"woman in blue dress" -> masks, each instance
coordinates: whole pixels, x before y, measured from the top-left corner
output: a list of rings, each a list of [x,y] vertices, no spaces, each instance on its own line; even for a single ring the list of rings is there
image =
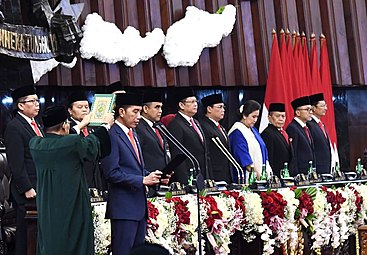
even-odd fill
[[[254,126],[258,119],[261,106],[257,101],[251,100],[247,100],[240,108],[240,112],[242,117],[240,121],[234,123],[229,132],[229,139],[232,153],[236,160],[239,162],[245,173],[250,171],[252,164],[258,180],[261,177],[262,165],[266,164],[266,170],[269,175],[271,170],[268,160],[268,153],[265,144],[260,135],[258,130]],[[245,182],[248,183],[249,174],[245,174]]]

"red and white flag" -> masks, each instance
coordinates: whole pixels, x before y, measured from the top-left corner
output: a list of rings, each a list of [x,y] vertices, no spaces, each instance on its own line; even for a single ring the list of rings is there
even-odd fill
[[[322,91],[324,95],[325,101],[327,105],[327,112],[325,116],[324,122],[328,133],[331,144],[332,150],[332,166],[334,166],[335,162],[339,162],[338,152],[337,147],[337,139],[335,123],[335,117],[333,100],[332,89],[329,60],[326,40],[324,35],[320,35],[320,40],[321,49],[320,56],[320,72],[322,88]]]

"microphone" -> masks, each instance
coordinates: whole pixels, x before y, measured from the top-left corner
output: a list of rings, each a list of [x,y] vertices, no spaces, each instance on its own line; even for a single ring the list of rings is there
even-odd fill
[[[196,172],[197,180],[197,188],[201,190],[202,189],[204,188],[204,178],[203,178],[200,170],[200,166],[195,156],[193,156],[191,152],[187,150],[187,149],[181,142],[176,139],[163,124],[159,122],[155,122],[153,125],[154,128],[156,128],[171,142],[189,159],[193,167]],[[199,179],[201,179],[203,183],[199,183]]]
[[[198,235],[198,243],[199,255],[202,255],[201,226],[200,221],[201,223],[200,217],[201,219],[200,212],[200,197],[199,190],[202,190],[204,187],[204,179],[202,175],[200,170],[200,166],[197,159],[187,150],[188,149],[181,144],[169,131],[163,124],[159,122],[155,122],[153,125],[154,128],[156,128],[171,142],[186,156],[187,156],[193,166],[194,170],[195,170],[197,175],[196,178],[196,184],[197,190],[196,195],[197,199],[198,223],[197,230],[196,228]]]
[[[237,172],[238,180],[239,184],[243,184],[244,182],[244,173],[242,168],[240,165],[228,150],[223,144],[220,139],[219,137],[213,137],[211,138],[214,143],[219,149],[226,157],[235,168]]]

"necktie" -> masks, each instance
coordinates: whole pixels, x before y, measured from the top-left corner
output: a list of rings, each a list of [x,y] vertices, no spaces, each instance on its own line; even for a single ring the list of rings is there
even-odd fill
[[[159,140],[160,146],[161,144],[162,149],[164,149],[164,146],[163,139],[157,128],[154,128],[154,130]]]
[[[285,130],[284,129],[280,129],[280,131],[283,136],[288,144],[289,144],[289,137]]]
[[[89,134],[89,133],[87,129],[87,127],[84,127],[82,130],[82,132],[86,138]]]
[[[200,138],[201,142],[203,142],[203,138],[202,135],[194,121],[193,118],[190,118],[190,122],[195,131],[198,135]]]
[[[324,124],[323,125],[322,121],[319,121],[318,124],[320,127],[326,138],[327,138],[327,135]]]
[[[35,130],[36,135],[40,137],[42,137],[42,135],[38,127],[37,123],[33,120],[32,119],[31,124],[32,125],[34,132]]]
[[[227,139],[227,137],[222,128],[220,124],[217,125],[219,126],[217,126],[220,131],[223,135],[224,138]]]
[[[136,143],[133,133],[131,129],[129,129],[128,136],[136,155],[140,164],[140,161],[141,163],[139,153]]]
[[[307,126],[304,126],[303,128],[309,141],[310,143],[311,141],[311,139],[309,131]]]

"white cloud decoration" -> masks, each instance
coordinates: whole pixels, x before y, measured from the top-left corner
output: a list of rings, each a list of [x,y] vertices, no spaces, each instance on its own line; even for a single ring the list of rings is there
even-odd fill
[[[43,75],[47,73],[59,65],[60,63],[64,66],[71,69],[72,68],[76,65],[77,59],[75,56],[73,60],[71,63],[58,62],[53,58],[48,60],[42,61],[30,61],[32,71],[33,79],[35,83],[39,81]]]
[[[81,58],[89,59],[93,57],[102,62],[113,64],[119,61],[123,61],[126,66],[134,66],[141,61],[147,60],[157,54],[164,42],[165,37],[162,29],[156,28],[151,32],[147,32],[144,38],[140,36],[140,32],[136,29],[134,27],[128,26],[122,34],[121,30],[114,24],[109,22],[105,22],[96,12],[88,15],[82,28],[83,33],[83,37],[80,43]]]
[[[221,15],[216,13],[212,14],[206,11],[201,10],[193,6],[188,6],[186,9],[186,13],[184,18],[174,23],[168,28],[165,41],[163,48],[163,52],[167,62],[170,67],[185,66],[193,66],[198,61],[202,51],[206,47],[214,47],[218,45],[223,37],[228,36],[233,29],[236,18],[236,8],[232,5],[226,5]]]

